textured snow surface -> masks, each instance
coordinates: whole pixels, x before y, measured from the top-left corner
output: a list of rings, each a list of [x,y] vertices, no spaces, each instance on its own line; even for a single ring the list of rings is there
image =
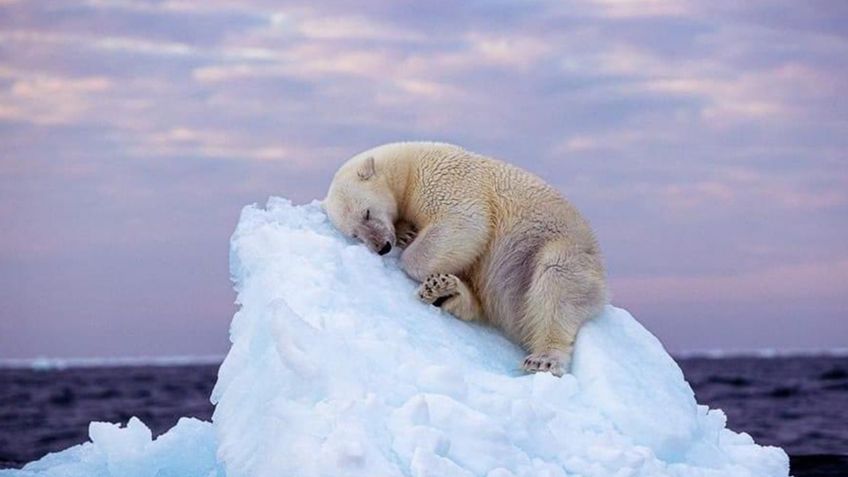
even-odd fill
[[[212,398],[217,404],[212,425],[186,420],[153,442],[141,422],[132,421],[126,430],[99,424],[92,431],[93,444],[80,445],[27,466],[33,475],[212,476],[248,477],[285,476],[553,477],[558,476],[788,476],[788,458],[781,449],[756,445],[749,436],[726,430],[724,413],[698,405],[681,372],[659,342],[626,311],[611,307],[584,327],[578,338],[572,372],[560,379],[547,374],[525,375],[518,369],[525,352],[488,327],[460,321],[415,299],[416,285],[398,268],[396,252],[381,258],[336,233],[316,202],[302,207],[273,197],[266,208],[246,207],[231,242],[231,271],[241,307],[233,319],[230,332],[232,347],[221,368]],[[37,473],[59,465],[80,466],[84,460],[91,472]]]
[[[110,423],[92,422],[89,427],[89,435],[91,442],[75,446],[58,453],[50,454],[35,462],[28,464],[21,470],[0,470],[0,476],[7,477],[222,477],[226,474],[216,460],[216,444],[214,431],[211,423],[191,418],[183,418],[170,430],[153,441],[151,431],[138,418],[132,418],[125,427]]]

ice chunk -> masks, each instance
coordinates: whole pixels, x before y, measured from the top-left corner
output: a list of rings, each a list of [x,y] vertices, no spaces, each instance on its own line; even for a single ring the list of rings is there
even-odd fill
[[[133,420],[125,427],[96,423],[91,426],[92,442],[46,457],[18,471],[0,471],[0,476],[199,476],[208,477],[321,476],[509,477],[622,476],[776,477],[788,475],[788,458],[780,448],[758,446],[749,436],[726,430],[724,414],[698,405],[681,372],[659,342],[626,311],[610,306],[578,335],[572,373],[559,378],[547,374],[525,375],[518,367],[525,353],[495,330],[479,324],[463,322],[415,299],[416,286],[398,267],[396,252],[382,258],[341,236],[331,227],[318,203],[298,207],[283,199],[271,199],[266,208],[246,207],[231,241],[231,271],[241,308],[233,318],[230,331],[232,347],[220,369],[212,398],[217,405],[212,424],[186,419],[155,441],[141,421]]]
[[[546,374],[524,375],[518,368],[524,352],[487,326],[462,322],[415,299],[415,284],[399,270],[396,253],[381,258],[335,232],[317,203],[297,207],[283,199],[271,199],[266,208],[246,207],[231,242],[231,270],[241,307],[231,325],[232,350],[223,363],[213,397],[217,404],[214,420],[220,446],[218,455],[231,477],[277,475],[324,476],[349,475],[414,476],[665,475],[721,476],[788,475],[788,458],[781,449],[762,447],[725,429],[723,415],[698,406],[680,370],[656,339],[625,311],[610,306],[579,333],[572,373],[559,379]]]
[[[125,428],[111,423],[92,422],[89,427],[90,442],[48,455],[37,461],[27,464],[22,470],[0,470],[0,476],[5,477],[219,477],[224,477],[224,471],[217,463],[215,455],[217,446],[211,423],[191,418],[183,418],[165,434],[154,440],[150,431],[138,418],[131,418]]]
[[[580,383],[584,397],[595,405],[624,434],[632,438],[635,443],[649,447],[660,457],[667,461],[674,462],[683,460],[699,429],[697,406],[693,393],[676,363],[665,351],[660,342],[626,312],[620,309],[608,309],[605,313],[585,325],[581,331],[575,353],[572,371]]]

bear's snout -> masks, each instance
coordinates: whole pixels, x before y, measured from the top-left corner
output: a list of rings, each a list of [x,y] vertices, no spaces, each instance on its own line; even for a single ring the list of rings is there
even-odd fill
[[[395,242],[394,228],[385,224],[390,222],[384,222],[371,216],[371,220],[361,223],[357,231],[360,240],[373,252],[382,255],[391,252]]]
[[[388,253],[392,250],[395,239],[393,229],[386,226],[384,222],[373,218],[369,221],[361,224],[355,234],[372,252],[380,255],[384,255]]]

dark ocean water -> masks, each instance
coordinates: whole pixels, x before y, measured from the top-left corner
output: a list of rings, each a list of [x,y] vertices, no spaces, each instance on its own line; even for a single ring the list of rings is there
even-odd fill
[[[208,398],[216,379],[217,365],[183,365],[178,366],[139,366],[61,369],[54,370],[0,369],[0,468],[17,467],[42,456],[86,441],[89,421],[125,422],[132,416],[140,417],[157,435],[169,429],[184,415],[209,420],[213,410]],[[724,409],[731,429],[750,433],[758,443],[782,446],[792,458],[792,473],[796,476],[848,476],[848,357],[793,357],[789,358],[690,358],[678,360],[700,403]]]

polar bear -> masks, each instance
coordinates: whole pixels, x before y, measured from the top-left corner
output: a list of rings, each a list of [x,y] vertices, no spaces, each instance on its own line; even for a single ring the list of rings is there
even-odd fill
[[[521,366],[528,372],[550,372],[558,376],[568,371],[575,337],[581,325],[602,310],[607,301],[604,267],[598,243],[587,221],[554,188],[523,169],[445,143],[407,142],[387,144],[361,153],[348,160],[335,174],[323,205],[333,225],[343,233],[361,241],[373,252],[384,255],[397,246],[403,250],[399,260],[406,273],[421,284],[417,294],[421,300],[442,308],[462,320],[481,320],[495,325],[530,351]]]

